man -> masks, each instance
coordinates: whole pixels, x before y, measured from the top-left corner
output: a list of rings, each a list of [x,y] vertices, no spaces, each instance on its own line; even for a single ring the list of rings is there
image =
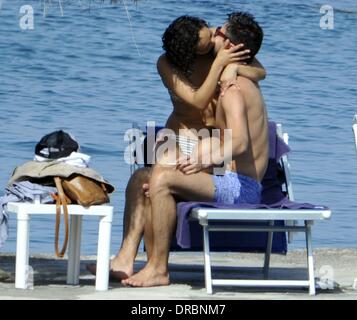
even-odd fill
[[[150,180],[150,200],[143,198],[138,201],[139,205],[145,206],[145,201],[151,201],[151,215],[146,215],[145,228],[146,245],[148,250],[148,264],[138,273],[133,276],[132,267],[125,274],[128,278],[121,282],[126,285],[146,287],[169,284],[168,264],[169,248],[176,225],[176,197],[189,201],[214,201],[228,203],[259,203],[261,188],[260,182],[264,175],[268,162],[268,120],[264,102],[258,85],[250,80],[239,76],[235,79],[237,74],[234,65],[226,67],[222,75],[223,91],[219,98],[216,111],[216,127],[231,133],[231,154],[222,154],[222,144],[210,151],[206,151],[205,146],[210,144],[211,138],[201,140],[196,148],[202,151],[187,159],[179,158],[177,167],[172,167],[157,165],[152,170]],[[230,15],[227,23],[217,33],[216,49],[228,38],[232,43],[243,43],[250,51],[251,60],[259,50],[263,36],[262,30],[251,15],[239,12]],[[216,176],[201,171],[226,160],[227,156],[234,160],[228,165],[226,173],[222,176]],[[138,195],[137,186],[149,179],[147,175],[138,173],[133,179],[138,183],[134,191]],[[211,162],[207,163],[202,162],[206,152],[211,152]],[[127,195],[134,184],[128,186]],[[130,251],[123,247],[121,251],[126,252]],[[135,236],[131,235],[131,240],[135,240]],[[131,252],[136,248],[131,246]],[[112,269],[116,263],[112,262]],[[121,259],[123,262],[124,254]]]

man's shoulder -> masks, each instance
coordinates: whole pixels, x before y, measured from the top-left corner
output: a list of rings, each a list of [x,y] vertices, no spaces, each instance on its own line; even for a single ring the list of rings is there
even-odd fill
[[[260,88],[258,83],[248,78],[238,75],[237,78],[237,83],[238,83],[240,87],[243,92],[253,90],[259,90],[260,92]]]
[[[239,75],[237,76],[237,80],[239,83],[248,84],[255,83],[252,80],[246,77]]]

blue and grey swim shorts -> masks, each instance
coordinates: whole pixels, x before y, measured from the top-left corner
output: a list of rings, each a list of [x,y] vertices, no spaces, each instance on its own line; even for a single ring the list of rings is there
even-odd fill
[[[215,187],[214,201],[218,203],[231,204],[245,203],[256,204],[260,203],[261,197],[262,185],[254,179],[250,177],[234,172],[230,171],[226,171],[224,175],[213,175],[213,179]]]

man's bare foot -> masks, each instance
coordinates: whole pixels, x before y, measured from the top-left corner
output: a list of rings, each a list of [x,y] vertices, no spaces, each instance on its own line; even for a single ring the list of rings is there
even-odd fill
[[[112,280],[117,281],[121,281],[128,278],[134,274],[133,266],[119,264],[114,258],[110,263],[109,279]],[[96,275],[96,264],[90,264],[86,265],[87,270],[94,275]]]
[[[132,276],[127,279],[122,280],[122,284],[129,286],[136,287],[144,287],[161,286],[168,285],[170,284],[169,277],[168,273],[162,273],[158,272],[155,268],[148,266],[146,266],[146,267],[136,274]]]

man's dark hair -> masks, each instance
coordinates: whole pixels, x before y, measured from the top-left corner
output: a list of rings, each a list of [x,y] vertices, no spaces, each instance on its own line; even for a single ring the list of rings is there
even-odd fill
[[[187,77],[191,74],[194,61],[196,58],[196,52],[199,41],[199,32],[204,27],[208,27],[207,23],[203,20],[195,17],[184,15],[174,20],[165,31],[162,37],[163,44],[163,48],[170,63],[180,71]]]
[[[245,45],[245,49],[249,49],[251,58],[247,61],[248,63],[252,61],[259,50],[261,46],[263,39],[263,30],[255,20],[254,16],[248,13],[240,12],[234,12],[228,15],[226,36],[230,39],[232,43],[237,44],[242,43]]]

